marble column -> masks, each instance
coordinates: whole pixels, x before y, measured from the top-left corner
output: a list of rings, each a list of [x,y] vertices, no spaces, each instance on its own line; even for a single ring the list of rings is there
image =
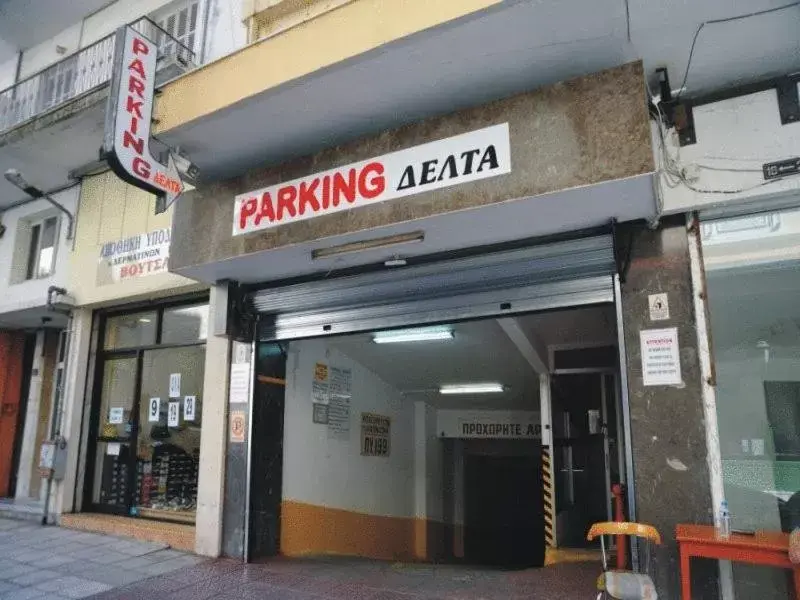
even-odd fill
[[[713,524],[710,475],[708,469],[700,365],[698,357],[695,308],[692,292],[691,264],[685,218],[681,215],[662,220],[657,230],[640,224],[623,227],[618,239],[623,242],[620,255],[627,255],[625,247],[630,239],[630,263],[621,287],[623,319],[627,357],[632,447],[637,521],[654,525],[661,533],[665,543],[654,550],[649,567],[661,598],[680,598],[679,563],[674,527],[679,523]],[[640,337],[641,330],[677,327],[682,381],[675,385],[644,386]],[[702,560],[693,564],[693,599],[717,598],[717,566]],[[649,295],[667,293],[670,318],[662,320],[651,319]]]

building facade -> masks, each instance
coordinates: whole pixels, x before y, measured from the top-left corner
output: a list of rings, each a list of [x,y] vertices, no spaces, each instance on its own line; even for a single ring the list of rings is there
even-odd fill
[[[662,597],[677,596],[680,580],[674,530],[678,523],[713,524],[725,499],[738,529],[788,530],[794,521],[797,391],[795,387],[797,231],[797,79],[780,75],[797,70],[784,27],[796,16],[780,5],[740,16],[709,5],[695,13],[573,2],[546,10],[537,4],[492,0],[412,3],[389,0],[113,3],[0,67],[13,86],[0,97],[0,162],[37,177],[46,162],[57,164],[38,183],[75,219],[68,244],[66,214],[42,199],[3,210],[10,266],[1,318],[4,398],[17,398],[14,417],[1,420],[0,459],[0,492],[35,501],[45,492],[35,464],[40,440],[59,434],[66,438],[66,473],[53,484],[50,510],[63,525],[86,526],[97,514],[128,518],[91,526],[129,531],[145,518],[171,522],[162,539],[205,555],[242,558],[343,554],[382,559],[541,566],[546,548],[582,546],[588,523],[612,518],[613,484],[622,484],[627,518],[655,525],[665,538],[648,565]],[[105,108],[110,33],[126,22],[157,43],[164,54],[155,109],[155,138],[200,170],[176,205],[156,215],[152,196],[120,181],[96,155]],[[783,597],[784,579],[756,567],[698,565],[694,593],[697,597]],[[742,35],[759,37],[780,74],[739,51]],[[675,49],[687,34],[691,43],[726,49],[712,59]],[[635,545],[630,558],[642,564],[646,555]],[[668,83],[686,68],[679,90]],[[0,190],[14,204],[14,187]]]
[[[168,273],[171,212],[155,216],[148,196],[112,177],[97,149],[102,145],[109,82],[112,74],[116,30],[125,23],[157,43],[161,55],[156,75],[160,83],[242,46],[246,37],[239,4],[210,1],[82,3],[45,20],[37,17],[46,6],[9,7],[4,22],[0,77],[0,159],[5,176],[0,185],[2,288],[0,315],[3,339],[2,440],[0,447],[0,510],[7,514],[54,521],[62,514],[86,510],[130,514],[136,503],[120,503],[119,499],[138,484],[124,479],[144,470],[113,465],[114,440],[119,441],[119,456],[133,456],[147,445],[144,432],[136,439],[135,396],[149,377],[144,367],[165,366],[178,345],[186,353],[202,353],[204,287]],[[188,433],[183,453],[189,456],[179,501],[155,500],[158,483],[146,508],[181,513],[190,511],[196,479],[195,455],[200,421],[197,417],[197,433]],[[42,442],[56,439],[67,457],[66,468],[49,482],[39,470]],[[135,334],[124,311],[137,303],[152,310],[151,338]],[[102,388],[119,399],[122,414],[114,411],[115,433],[108,414],[101,420]],[[202,367],[184,380],[183,391],[202,384]],[[92,337],[95,329],[106,332],[104,344]],[[77,477],[88,482],[85,490],[76,486]],[[192,341],[179,336],[193,328]],[[94,423],[93,435],[80,431]],[[165,392],[163,408],[168,411],[169,395]],[[185,522],[189,515],[176,515]]]

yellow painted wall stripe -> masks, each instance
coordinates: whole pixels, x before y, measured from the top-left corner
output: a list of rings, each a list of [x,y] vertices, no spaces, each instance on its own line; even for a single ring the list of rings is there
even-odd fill
[[[230,106],[235,103],[280,85],[365,53],[397,40],[501,3],[502,0],[359,0],[273,36],[261,40],[175,80],[164,87],[156,106],[158,122],[156,133],[167,131]]]

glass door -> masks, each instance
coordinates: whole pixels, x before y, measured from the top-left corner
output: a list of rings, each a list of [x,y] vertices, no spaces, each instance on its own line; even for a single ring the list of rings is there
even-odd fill
[[[141,356],[137,351],[119,355],[104,361],[100,402],[99,419],[96,434],[96,450],[93,501],[101,510],[122,514],[128,514],[131,503],[135,454],[132,442],[136,437],[138,422],[137,399],[139,395],[140,370]]]

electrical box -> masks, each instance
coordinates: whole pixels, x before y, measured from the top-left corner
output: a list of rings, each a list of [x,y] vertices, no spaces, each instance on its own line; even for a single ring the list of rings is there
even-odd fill
[[[57,437],[53,439],[43,442],[40,451],[39,470],[42,477],[54,480],[61,480],[64,478],[66,466],[67,446],[66,439],[62,437]]]

